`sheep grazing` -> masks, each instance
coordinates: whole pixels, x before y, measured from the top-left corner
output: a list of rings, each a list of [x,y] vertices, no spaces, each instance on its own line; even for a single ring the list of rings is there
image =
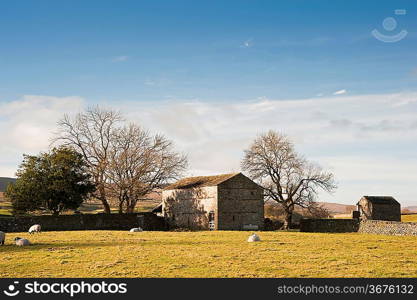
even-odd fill
[[[23,238],[17,237],[13,240],[15,240],[15,244],[18,246],[29,246],[31,243],[30,244],[29,240]]]
[[[40,233],[41,231],[41,225],[37,224],[33,225],[32,225],[29,230],[29,232],[28,230],[29,234],[36,233]]]
[[[250,242],[257,242],[261,241],[260,237],[256,234],[255,233],[251,235],[250,235],[247,241]]]
[[[4,245],[5,241],[5,238],[6,234],[4,232],[0,231],[0,245]]]
[[[130,229],[130,232],[142,232],[143,231],[142,228],[138,227],[139,228],[134,228]]]

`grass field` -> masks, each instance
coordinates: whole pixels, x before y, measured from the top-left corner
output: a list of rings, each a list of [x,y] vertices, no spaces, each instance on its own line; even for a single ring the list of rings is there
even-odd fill
[[[417,214],[413,214],[411,215],[402,215],[401,217],[401,221],[404,222],[417,222]]]
[[[84,214],[90,214],[103,213],[103,207],[101,203],[97,201],[91,201],[82,204],[78,210]],[[161,202],[157,201],[150,201],[142,201],[137,203],[135,210],[135,212],[145,212],[150,211]],[[1,198],[0,199],[0,216],[12,216],[12,207],[11,203]],[[111,209],[112,213],[118,213],[118,208],[112,207]],[[73,211],[66,211],[60,214],[73,214]]]
[[[117,231],[79,231],[77,232],[47,232],[30,236],[26,233],[8,233],[6,239],[6,245],[0,247],[0,277],[184,277],[417,277],[417,237],[411,236],[406,237],[359,234],[355,233],[339,234],[304,233],[296,232],[260,232],[262,242],[256,243],[245,242],[250,232],[151,232],[133,233]],[[13,238],[17,236],[29,238],[35,245],[19,248],[13,245]]]

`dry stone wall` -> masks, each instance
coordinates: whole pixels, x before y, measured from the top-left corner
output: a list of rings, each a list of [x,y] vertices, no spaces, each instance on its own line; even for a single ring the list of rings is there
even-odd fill
[[[302,219],[300,222],[300,232],[325,232],[329,233],[354,232],[372,234],[399,235],[413,235],[417,236],[417,223],[413,223],[390,221],[370,220],[344,219]]]
[[[400,222],[390,221],[366,220],[365,221],[361,221],[359,227],[358,232],[361,233],[375,234],[396,235],[417,235],[417,223]]]
[[[355,219],[300,219],[300,232],[327,232],[331,233],[331,232],[335,233],[348,232],[357,232],[359,225],[359,221]]]
[[[0,231],[9,232],[23,232],[28,230],[31,225],[36,224],[40,224],[42,227],[42,231],[59,231],[82,230],[128,230],[134,227],[140,227],[146,230],[166,230],[167,227],[163,218],[159,217],[152,213],[136,213],[132,214],[87,214],[73,215],[51,216],[14,217],[0,217]]]

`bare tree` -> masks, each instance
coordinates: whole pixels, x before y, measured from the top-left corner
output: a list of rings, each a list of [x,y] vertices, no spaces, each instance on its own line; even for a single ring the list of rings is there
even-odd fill
[[[59,130],[54,141],[72,147],[82,154],[88,165],[89,171],[96,186],[97,190],[94,196],[102,202],[105,213],[110,213],[110,207],[106,193],[106,188],[107,176],[106,172],[108,165],[111,148],[112,136],[115,129],[118,123],[123,120],[120,114],[116,111],[103,109],[97,106],[88,109],[84,112],[77,114],[74,119],[66,115],[58,122]]]
[[[322,205],[316,202],[312,202],[307,209],[307,211],[306,215],[311,218],[328,218],[332,217],[332,216],[329,210]]]
[[[125,212],[132,213],[138,201],[150,192],[162,184],[178,178],[185,171],[187,164],[187,158],[183,155],[174,151],[172,142],[168,140],[162,135],[151,136],[149,132],[134,124],[130,124],[126,126],[118,129],[113,133],[112,147],[109,158],[109,164],[106,170],[106,175],[109,180],[107,188],[118,201],[119,213]]]
[[[287,137],[274,131],[270,131],[257,137],[247,150],[244,151],[244,158],[241,164],[243,170],[247,171],[252,178],[260,183],[265,190],[266,197],[276,201],[283,206],[285,213],[284,229],[288,229],[290,225],[292,216],[295,206],[306,208],[310,207],[315,200],[319,190],[323,190],[330,193],[336,189],[334,178],[332,173],[323,171],[321,167],[311,163],[296,153],[293,145]]]

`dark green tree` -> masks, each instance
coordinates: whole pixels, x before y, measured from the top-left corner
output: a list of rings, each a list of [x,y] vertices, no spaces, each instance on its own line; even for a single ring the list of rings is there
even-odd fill
[[[67,209],[76,210],[82,203],[86,199],[95,191],[95,186],[90,180],[90,176],[87,172],[87,166],[81,154],[70,148],[66,147],[53,148],[49,153],[42,153],[37,156],[25,155],[22,163],[17,172],[17,179],[15,183],[8,186],[5,195],[12,203],[15,214],[37,211],[46,211],[56,215]]]

